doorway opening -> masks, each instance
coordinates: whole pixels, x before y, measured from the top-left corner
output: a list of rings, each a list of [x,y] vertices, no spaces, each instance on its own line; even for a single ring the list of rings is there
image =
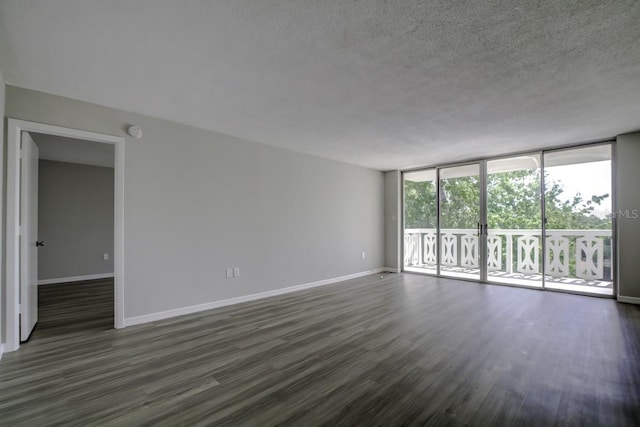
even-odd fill
[[[36,327],[29,332],[29,325],[22,323],[25,318],[21,315],[21,342],[30,332],[34,338],[57,336],[70,332],[97,331],[112,328],[114,324],[113,289],[114,266],[113,261],[114,237],[114,181],[115,149],[114,145],[23,131],[23,165],[24,161],[25,145],[35,144],[30,151],[38,151],[38,160],[30,172],[23,166],[21,174],[30,173],[37,176],[37,212],[27,213],[21,211],[21,224],[25,223],[25,216],[37,223],[36,246],[28,244],[35,239],[21,239],[21,251],[30,250],[36,253],[37,260],[32,267],[37,267],[37,305],[38,321]],[[25,179],[22,186],[23,206],[25,199]]]
[[[7,194],[7,294],[6,342],[8,351],[16,350],[22,341],[28,339],[38,320],[38,286],[42,291],[42,309],[47,318],[43,330],[67,325],[58,331],[73,330],[73,321],[83,322],[77,315],[83,312],[104,327],[106,322],[116,328],[124,327],[123,243],[124,239],[123,214],[124,138],[120,137],[13,119],[8,119]],[[97,299],[102,300],[102,308],[91,307]],[[40,185],[44,191],[37,190]]]

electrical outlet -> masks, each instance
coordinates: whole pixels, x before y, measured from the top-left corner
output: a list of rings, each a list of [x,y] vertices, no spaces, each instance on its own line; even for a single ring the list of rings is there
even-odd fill
[[[362,259],[365,259],[366,257],[366,252],[363,251],[361,255]]]
[[[231,268],[227,268],[226,271],[226,277],[229,278],[233,277],[233,269]]]
[[[103,259],[105,260],[109,260],[109,255],[108,253],[104,253],[103,255]]]
[[[239,267],[235,267],[233,270],[233,276],[236,277],[240,276],[240,269]]]

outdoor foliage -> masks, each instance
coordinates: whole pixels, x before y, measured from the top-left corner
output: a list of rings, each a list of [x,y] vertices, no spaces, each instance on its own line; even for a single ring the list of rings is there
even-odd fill
[[[490,229],[535,229],[541,227],[540,197],[540,173],[533,170],[522,170],[491,174],[487,177],[487,222]],[[611,218],[599,218],[593,212],[604,203],[610,203],[609,194],[597,195],[585,201],[580,194],[576,194],[569,200],[565,197],[560,197],[564,191],[561,183],[547,179],[545,211],[548,229],[606,229],[611,227]],[[462,177],[442,180],[442,223],[441,228],[458,228],[475,229],[479,216],[479,183],[477,177]],[[436,185],[433,181],[421,182],[405,181],[405,228],[435,228],[437,223],[436,196]]]

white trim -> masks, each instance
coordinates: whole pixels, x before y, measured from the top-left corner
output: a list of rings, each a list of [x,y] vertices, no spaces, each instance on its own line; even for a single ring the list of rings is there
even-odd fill
[[[7,122],[7,161],[6,246],[6,268],[5,273],[6,293],[5,336],[4,351],[16,351],[19,347],[19,323],[18,319],[19,307],[19,220],[20,194],[20,179],[19,175],[20,165],[20,140],[22,131],[34,132],[104,143],[115,144],[115,197],[114,201],[115,209],[115,243],[114,252],[115,274],[114,299],[114,328],[124,328],[124,250],[124,137],[91,132],[75,129],[9,118]]]
[[[395,272],[400,273],[404,264],[404,209],[404,186],[403,175],[400,170],[396,170],[396,196],[395,200],[396,206],[396,221],[395,225],[396,243],[396,265]]]
[[[0,343],[0,361],[1,361],[3,353],[4,353],[4,348],[2,343]]]
[[[633,297],[618,295],[617,297],[617,301],[620,302],[625,303],[636,304],[640,305],[640,297]]]
[[[154,313],[128,318],[125,319],[125,326],[129,326],[152,322],[183,315],[190,314],[222,307],[261,299],[289,293],[331,284],[361,277],[389,270],[383,267],[375,269],[333,278],[277,289],[259,293],[221,300]]]
[[[114,275],[114,328],[120,329],[125,327],[125,321],[124,302],[125,298],[124,251],[124,244],[125,232],[124,228],[125,214],[124,200],[125,188],[125,153],[124,138],[120,137],[120,142],[115,144],[115,155],[114,184],[115,188],[114,213],[115,222],[114,227]]]
[[[105,274],[98,274],[79,276],[66,277],[60,278],[46,279],[38,280],[38,285],[58,284],[63,283],[69,283],[83,281],[102,279],[113,278],[115,273],[107,273]]]
[[[11,118],[7,118],[9,123],[13,123],[19,127],[21,131],[34,132],[57,136],[68,137],[95,142],[117,144],[124,141],[124,137],[86,131],[41,123]]]
[[[401,270],[397,268],[386,267],[381,271],[384,271],[392,273],[400,273],[401,271]]]

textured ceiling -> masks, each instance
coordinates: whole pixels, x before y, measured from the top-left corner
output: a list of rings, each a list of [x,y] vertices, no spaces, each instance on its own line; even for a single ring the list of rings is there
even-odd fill
[[[402,168],[597,139],[640,129],[640,2],[636,0],[444,1],[393,0],[235,0],[231,1],[83,0],[0,1],[0,67],[10,84],[182,122],[263,143],[379,169]]]

